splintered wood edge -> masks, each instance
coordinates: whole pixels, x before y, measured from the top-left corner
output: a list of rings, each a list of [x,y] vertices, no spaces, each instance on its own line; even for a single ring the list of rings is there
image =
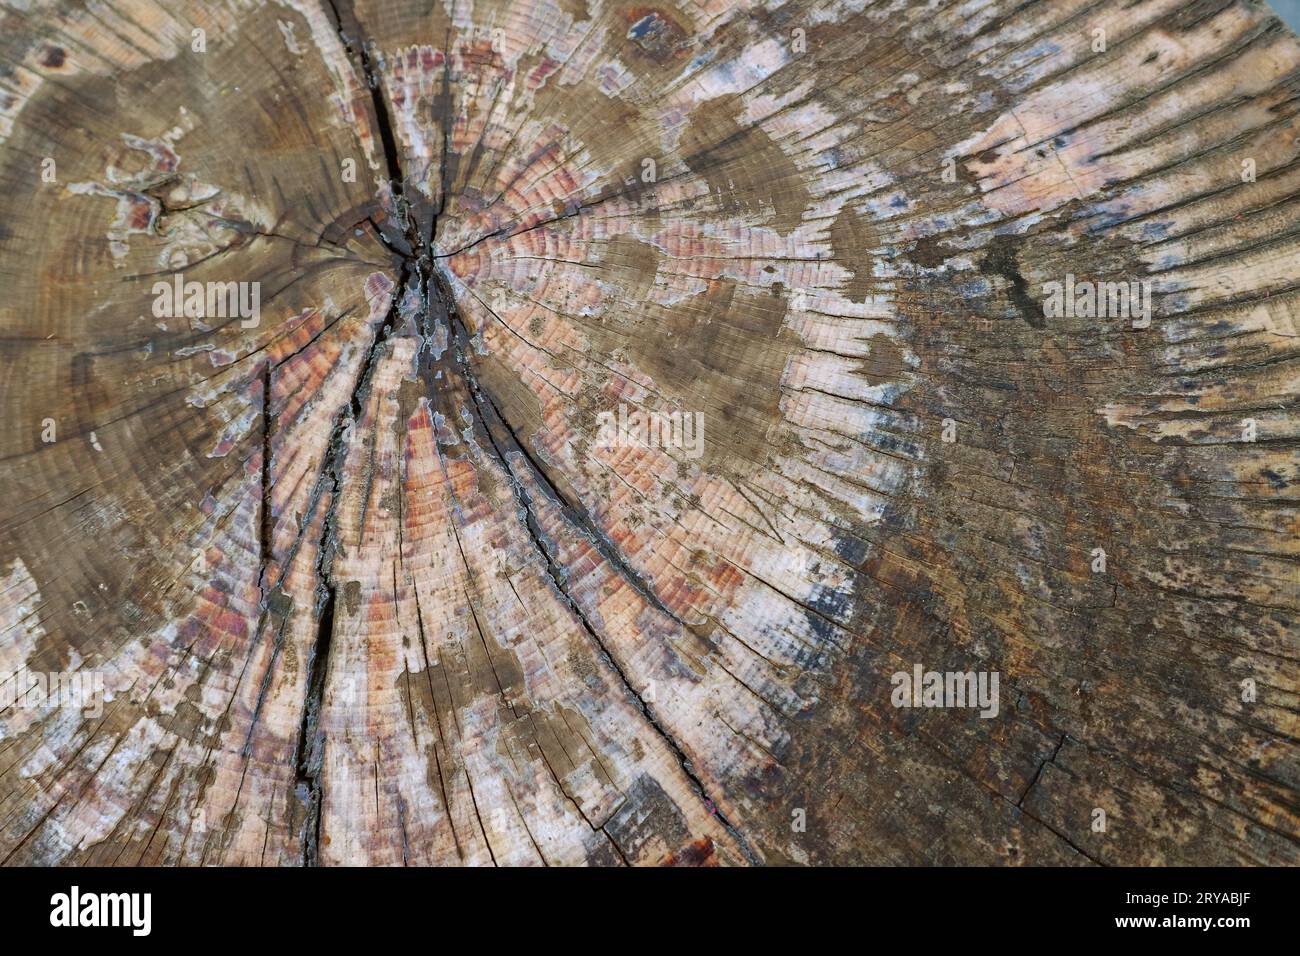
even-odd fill
[[[972,4],[489,2],[117,2],[0,10],[0,452],[7,488],[0,528],[0,860],[10,864],[1293,864],[1299,861],[1297,420],[1300,44],[1260,3],[1180,0]],[[970,675],[971,700],[944,697],[943,675]]]

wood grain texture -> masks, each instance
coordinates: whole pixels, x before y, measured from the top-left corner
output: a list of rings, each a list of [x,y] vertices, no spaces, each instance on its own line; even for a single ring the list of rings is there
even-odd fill
[[[102,708],[10,704],[0,711],[0,859],[9,864],[1294,864],[1300,861],[1300,414],[1300,43],[1260,4],[1235,0],[619,2],[615,0],[0,1],[0,671],[101,675]],[[1000,674],[998,714],[894,706],[891,676],[915,667]],[[1150,283],[1152,320],[1043,315],[1043,287],[1066,279]],[[257,283],[261,321],[156,314],[154,286],[183,281]],[[700,448],[603,441],[598,424],[620,411],[701,416]]]

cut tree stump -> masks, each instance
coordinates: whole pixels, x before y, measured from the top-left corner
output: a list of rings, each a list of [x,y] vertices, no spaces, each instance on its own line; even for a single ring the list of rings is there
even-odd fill
[[[9,864],[1294,864],[1300,861],[1299,462],[1300,44],[1261,3],[1172,0],[630,4],[597,0],[21,2],[0,1],[0,461],[0,694],[0,859]],[[918,692],[901,683],[919,670],[999,680],[996,714]]]

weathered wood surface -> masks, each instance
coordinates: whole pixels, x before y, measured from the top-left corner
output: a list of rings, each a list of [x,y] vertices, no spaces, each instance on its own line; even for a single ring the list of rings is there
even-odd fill
[[[1262,5],[1239,2],[699,2],[61,2],[0,1],[0,577],[0,670],[102,674],[102,711],[10,705],[0,712],[0,860],[10,864],[1296,863],[1300,858],[1297,313],[1300,308],[1300,44]],[[894,707],[890,675],[914,667],[1000,673],[1000,713]],[[1152,322],[1043,316],[1041,287],[1066,278],[1152,282]],[[188,282],[260,282],[261,324],[155,316],[153,285],[180,272]],[[702,413],[703,450],[602,445],[597,414],[619,408]]]

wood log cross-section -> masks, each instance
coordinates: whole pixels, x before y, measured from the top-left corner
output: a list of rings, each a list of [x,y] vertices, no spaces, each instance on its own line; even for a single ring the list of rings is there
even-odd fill
[[[1294,864],[1300,861],[1299,459],[1300,43],[1262,4],[1245,0],[930,0],[230,0],[0,0],[0,854],[4,864]]]

